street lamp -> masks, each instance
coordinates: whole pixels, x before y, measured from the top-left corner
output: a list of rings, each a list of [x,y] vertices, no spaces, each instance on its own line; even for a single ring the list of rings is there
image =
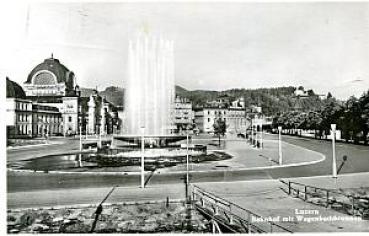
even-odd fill
[[[260,125],[260,148],[263,149],[263,144],[264,146],[263,142],[264,144],[263,137],[263,122],[261,122]]]
[[[187,131],[186,134],[186,190],[187,196],[186,194],[186,199],[189,200],[188,190],[189,186],[189,132],[190,128],[189,125],[187,125],[186,130]]]
[[[144,185],[145,180],[143,179],[145,178],[144,173],[144,139],[145,127],[141,127],[141,135],[142,133],[141,138],[141,188],[142,188],[146,187]]]
[[[188,187],[189,181],[189,153],[188,155],[189,147],[188,149],[189,143],[189,130],[187,126],[186,139],[186,183]]]
[[[102,148],[102,143],[101,130],[101,125],[97,126],[99,127],[99,148]]]
[[[337,178],[337,174],[336,159],[335,145],[336,131],[336,124],[331,124],[331,126],[332,134],[331,132],[332,138],[332,159],[333,157],[332,162],[332,174],[333,178]]]
[[[282,155],[282,143],[281,139],[282,139],[281,135],[282,131],[282,126],[278,126],[279,136],[278,142],[279,144],[278,143],[279,151],[279,165],[282,165],[283,158]]]
[[[80,123],[79,128],[79,147],[81,153],[83,147],[82,146],[82,126]]]
[[[88,125],[86,121],[85,130],[85,139],[87,140],[88,129]]]

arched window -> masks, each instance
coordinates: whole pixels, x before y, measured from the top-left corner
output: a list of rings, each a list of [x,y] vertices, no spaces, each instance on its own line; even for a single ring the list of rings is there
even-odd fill
[[[34,76],[33,80],[33,84],[36,85],[51,85],[56,83],[55,78],[55,77],[51,72],[47,71],[41,71]]]

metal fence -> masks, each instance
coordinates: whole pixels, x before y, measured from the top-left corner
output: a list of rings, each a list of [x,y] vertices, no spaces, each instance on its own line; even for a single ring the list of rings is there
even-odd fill
[[[364,219],[369,219],[369,197],[351,195],[340,192],[330,189],[322,188],[291,181],[280,180],[280,182],[287,186],[287,194],[295,197],[314,204],[325,206],[326,208],[330,207],[335,210],[343,212],[350,215],[356,216],[360,216]]]

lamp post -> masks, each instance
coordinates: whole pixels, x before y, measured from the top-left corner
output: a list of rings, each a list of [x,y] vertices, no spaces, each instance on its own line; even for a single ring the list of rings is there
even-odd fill
[[[80,123],[79,128],[79,149],[81,153],[82,150],[82,126]]]
[[[86,129],[85,134],[85,138],[87,141],[88,128],[88,124],[86,122],[86,127],[85,131]]]
[[[141,138],[141,188],[142,188],[146,187],[144,185],[145,181],[144,170],[144,137],[145,127],[141,127],[141,135],[142,133]]]
[[[263,141],[264,143],[263,138],[263,120],[260,124],[260,149],[263,149]]]
[[[254,143],[254,127],[253,120],[250,121],[252,121],[251,124],[251,144],[253,147]]]
[[[49,124],[47,120],[46,119],[45,125],[46,123],[46,131],[45,135],[46,139],[46,142],[49,143],[49,139],[48,141],[49,135],[48,136],[49,130]]]
[[[99,148],[102,148],[102,143],[101,130],[101,124],[99,127]]]
[[[331,124],[331,126],[332,134],[331,132],[332,138],[332,159],[333,157],[332,162],[332,174],[333,178],[337,178],[337,174],[336,159],[335,144],[336,128],[336,124]]]
[[[279,136],[278,142],[279,158],[279,165],[282,165],[283,160],[282,153],[282,143],[281,138],[282,140],[281,134],[282,130],[282,126],[278,126]]]
[[[188,135],[189,130],[187,126],[186,139],[186,183],[188,187],[189,181],[189,152],[188,154],[189,148],[188,149],[189,144],[189,133]]]

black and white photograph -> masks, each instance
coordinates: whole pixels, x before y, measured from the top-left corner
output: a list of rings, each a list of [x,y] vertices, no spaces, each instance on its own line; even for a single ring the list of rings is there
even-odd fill
[[[369,2],[267,2],[239,1],[235,2],[153,1],[9,1],[0,4],[0,75],[4,96],[1,104],[2,142],[2,232],[9,234],[168,234],[214,234],[369,233]]]

